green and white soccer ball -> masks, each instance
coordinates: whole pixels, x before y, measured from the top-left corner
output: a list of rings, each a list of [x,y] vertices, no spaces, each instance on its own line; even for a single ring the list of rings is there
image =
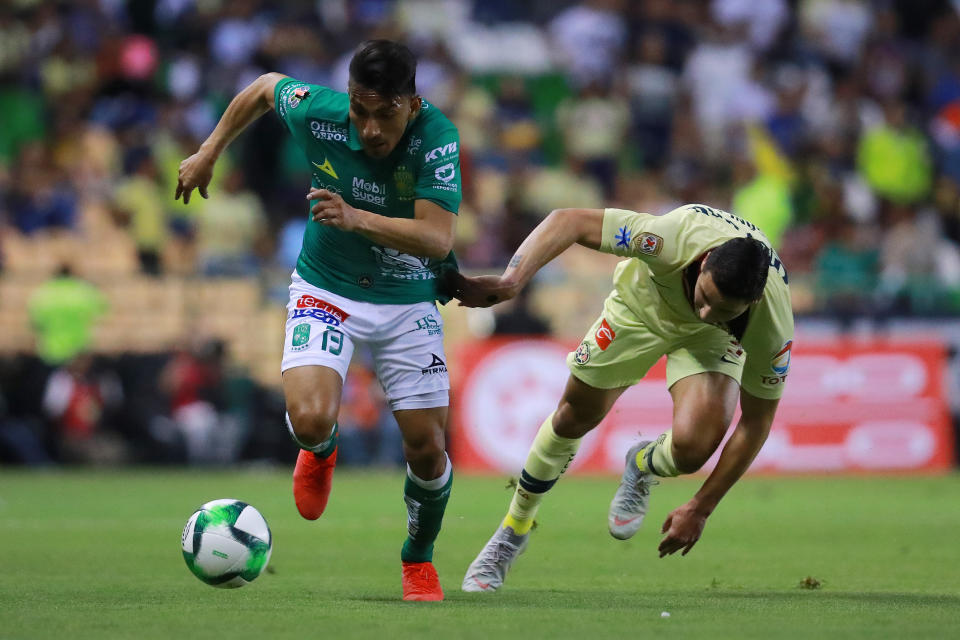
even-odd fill
[[[187,566],[196,577],[207,584],[221,588],[234,588],[243,586],[255,580],[266,568],[272,551],[272,535],[266,521],[257,509],[244,502],[231,499],[220,499],[203,504],[188,520],[182,532],[182,550]]]

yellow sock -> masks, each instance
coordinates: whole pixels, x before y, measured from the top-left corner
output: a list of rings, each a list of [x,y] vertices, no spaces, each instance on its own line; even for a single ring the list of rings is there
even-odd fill
[[[564,438],[555,434],[552,424],[553,413],[549,415],[541,426],[530,449],[508,512],[503,522],[503,526],[510,526],[516,534],[524,535],[531,529],[534,517],[544,494],[554,485],[573,459],[580,444],[580,438]]]
[[[653,442],[637,453],[636,458],[636,464],[641,471],[648,472],[661,477],[674,477],[681,474],[673,457],[672,448],[672,429],[662,434]]]

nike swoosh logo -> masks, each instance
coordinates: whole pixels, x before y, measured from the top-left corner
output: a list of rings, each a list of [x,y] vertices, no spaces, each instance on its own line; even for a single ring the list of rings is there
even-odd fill
[[[625,519],[625,520],[615,516],[614,519],[614,524],[617,526],[623,526],[631,523],[642,516],[636,516],[631,518]]]
[[[491,585],[489,583],[485,583],[479,580],[478,578],[474,577],[473,579],[480,588],[484,590],[488,589]]]
[[[726,355],[722,356],[721,356],[720,360],[727,363],[736,365],[740,363],[737,362],[732,360],[727,359]]]

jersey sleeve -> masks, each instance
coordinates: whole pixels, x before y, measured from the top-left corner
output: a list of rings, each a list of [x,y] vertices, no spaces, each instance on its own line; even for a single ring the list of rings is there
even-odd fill
[[[600,251],[624,257],[637,258],[647,263],[652,271],[657,272],[669,270],[683,263],[681,254],[684,250],[683,226],[676,211],[660,216],[620,209],[608,208],[604,210],[603,229]]]
[[[461,200],[460,143],[457,129],[449,126],[440,130],[434,135],[425,136],[418,155],[417,179],[414,194],[414,199],[426,199],[455,214],[457,214]]]
[[[299,144],[300,140],[298,136],[309,130],[306,120],[306,115],[312,101],[323,91],[329,91],[325,87],[310,84],[291,78],[285,78],[276,84],[274,91],[275,112]]]

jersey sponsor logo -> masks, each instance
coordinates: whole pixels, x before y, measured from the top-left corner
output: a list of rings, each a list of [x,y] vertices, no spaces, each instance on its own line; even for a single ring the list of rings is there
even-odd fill
[[[420,371],[422,375],[433,375],[447,373],[447,368],[444,361],[440,357],[435,354],[432,354],[432,362]]]
[[[339,177],[329,160],[326,156],[323,163],[319,164],[315,162],[311,162],[312,165],[321,171],[327,174],[335,179],[339,179]]]
[[[372,246],[371,249],[380,268],[380,275],[405,280],[428,280],[437,277],[429,267],[429,259],[404,253],[392,248]]]
[[[319,313],[312,315],[304,312],[302,315],[294,315],[294,317],[314,317],[323,321],[327,324],[337,326],[349,318],[349,314],[338,307],[321,299],[311,295],[301,295],[296,304],[295,314],[298,312],[314,311]]]
[[[597,344],[602,351],[606,350],[614,339],[615,339],[616,335],[604,317],[595,334],[595,340]]]
[[[590,359],[590,355],[589,344],[583,340],[574,353],[574,361],[579,365],[585,365]]]
[[[382,183],[372,182],[359,177],[353,177],[351,196],[358,200],[379,206],[385,206],[387,189],[386,183]]]
[[[441,181],[444,183],[448,183],[454,179],[456,174],[455,168],[455,164],[451,162],[440,166],[435,169],[434,175],[436,179]]]
[[[616,247],[621,247],[628,248],[630,244],[631,236],[631,231],[625,226],[621,226],[615,236],[616,242]]]
[[[417,320],[416,321],[416,330],[421,331],[426,331],[427,335],[442,335],[442,328],[433,314],[429,314]]]
[[[792,339],[786,341],[781,349],[773,357],[771,361],[771,369],[776,375],[785,378],[790,366],[792,343]]]
[[[291,351],[301,351],[306,350],[309,346],[309,342],[311,327],[309,323],[302,323],[294,327],[292,334],[291,345]]]
[[[663,247],[663,238],[658,235],[650,233],[641,233],[635,240],[635,246],[637,251],[644,254],[654,256],[659,255]]]
[[[309,127],[313,136],[317,139],[321,140],[341,142],[346,143],[348,140],[348,129],[345,127],[332,122],[316,120],[309,120]]]
[[[456,154],[458,150],[458,146],[456,142],[451,142],[433,149],[427,152],[424,157],[425,162],[430,162],[439,158],[443,158],[452,154]]]

